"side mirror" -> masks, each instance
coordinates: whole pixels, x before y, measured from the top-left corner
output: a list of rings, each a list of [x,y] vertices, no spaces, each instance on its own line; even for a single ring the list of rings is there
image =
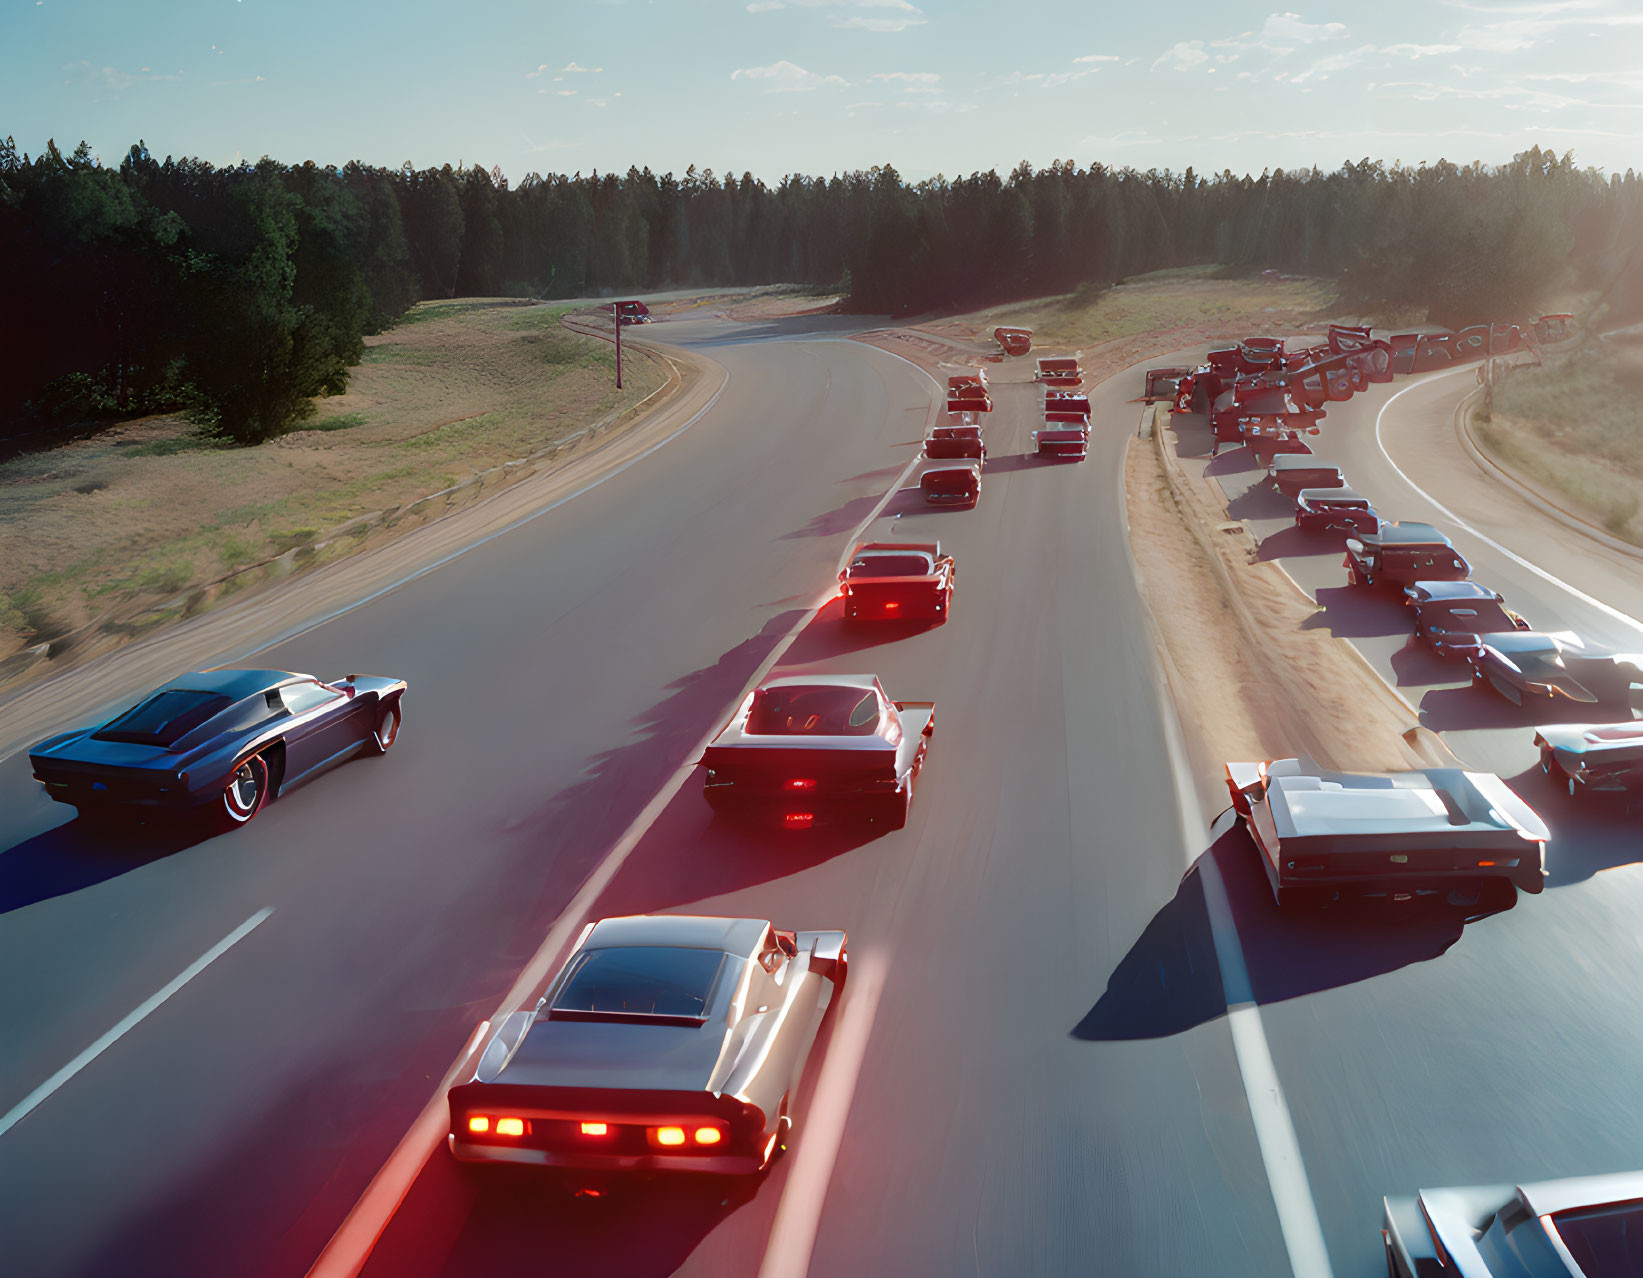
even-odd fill
[[[841,569],[838,573],[838,581],[843,582],[848,578],[848,569]]]
[[[1345,543],[1346,549],[1353,554],[1360,554],[1364,553],[1365,548],[1363,543],[1355,538],[1348,538]]]

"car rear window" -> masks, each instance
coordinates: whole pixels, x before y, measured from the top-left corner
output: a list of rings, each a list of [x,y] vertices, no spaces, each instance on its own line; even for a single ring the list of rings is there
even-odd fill
[[[921,482],[923,487],[927,490],[943,491],[948,490],[959,490],[968,491],[973,487],[975,480],[973,472],[966,470],[930,472],[924,475]]]
[[[1553,1214],[1552,1219],[1562,1240],[1586,1278],[1632,1278],[1643,1273],[1643,1203],[1629,1203]]]
[[[813,687],[784,687],[761,689],[757,692],[749,716],[747,732],[758,735],[801,735],[836,736],[871,735],[878,726],[880,715],[877,699],[873,692],[853,687],[817,686]]]
[[[929,557],[919,554],[899,555],[872,555],[853,561],[849,568],[849,577],[874,577],[927,576],[934,570]]]
[[[590,950],[580,956],[550,1010],[555,1013],[705,1018],[715,982],[726,957],[722,951],[679,947],[634,947]]]
[[[94,734],[95,740],[159,746],[169,746],[231,704],[231,698],[220,694],[181,689],[169,689],[156,694],[119,717]]]

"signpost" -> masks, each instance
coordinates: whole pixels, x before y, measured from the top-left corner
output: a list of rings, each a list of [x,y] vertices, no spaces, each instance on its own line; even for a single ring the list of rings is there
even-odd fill
[[[616,382],[616,387],[619,391],[622,388],[621,342],[622,330],[622,302],[615,302],[612,307],[613,319],[615,326]]]

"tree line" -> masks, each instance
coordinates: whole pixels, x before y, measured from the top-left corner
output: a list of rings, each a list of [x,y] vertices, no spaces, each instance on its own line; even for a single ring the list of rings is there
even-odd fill
[[[683,174],[530,175],[512,187],[498,169],[287,165],[268,159],[221,168],[193,158],[156,160],[140,142],[112,167],[81,144],[67,157],[52,143],[32,158],[7,139],[0,147],[0,295],[5,299],[7,375],[0,383],[0,437],[68,421],[185,409],[205,428],[239,442],[258,442],[298,425],[319,395],[342,391],[367,334],[382,330],[419,299],[481,295],[576,297],[692,285],[806,284],[846,288],[855,311],[896,314],[975,307],[1173,266],[1209,263],[1335,277],[1345,308],[1368,313],[1426,311],[1438,323],[1527,318],[1551,283],[1604,288],[1615,307],[1642,311],[1643,183],[1631,172],[1611,177],[1535,147],[1503,165],[1347,163],[1337,170],[1204,175],[1067,163],[908,183],[889,165],[825,178],[790,175],[777,184],[690,168]]]

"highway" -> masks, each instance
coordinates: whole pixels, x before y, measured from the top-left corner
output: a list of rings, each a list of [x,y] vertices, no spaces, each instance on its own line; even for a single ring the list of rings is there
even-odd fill
[[[1285,542],[1275,508],[1230,453],[1213,463],[1236,508],[1326,606],[1324,622],[1381,666],[1469,762],[1503,772],[1552,822],[1549,890],[1487,920],[1280,917],[1241,835],[1210,839],[1175,738],[1128,553],[1121,485],[1139,369],[1097,386],[1091,456],[1082,464],[1043,465],[1026,456],[1038,399],[1030,385],[999,385],[979,507],[934,512],[895,492],[937,399],[925,373],[856,341],[838,317],[742,325],[707,318],[667,322],[646,335],[695,348],[730,373],[721,399],[687,433],[606,484],[257,660],[330,677],[355,669],[408,678],[405,729],[389,757],[352,763],[271,806],[245,831],[200,843],[101,844],[40,795],[21,755],[0,766],[0,1111],[10,1110],[263,910],[272,912],[0,1135],[0,1231],[7,1271],[28,1275],[303,1275],[435,1091],[440,1078],[626,832],[639,836],[588,911],[740,913],[851,933],[852,978],[814,1056],[790,1153],[755,1186],[647,1186],[596,1201],[567,1199],[535,1175],[470,1174],[435,1149],[373,1252],[367,1275],[490,1274],[507,1268],[618,1275],[1161,1275],[1380,1274],[1379,1197],[1417,1188],[1632,1168],[1643,1145],[1635,843],[1618,808],[1573,809],[1539,787],[1522,715],[1445,685],[1399,638],[1402,608],[1342,595],[1338,552]],[[936,735],[908,828],[867,842],[839,831],[757,837],[715,823],[692,783],[641,821],[647,804],[773,656],[780,670],[874,671],[893,697],[936,700]],[[845,630],[834,601],[806,620],[862,527],[875,537],[940,538],[960,568],[952,621],[919,633]],[[1389,515],[1421,519],[1429,510],[1375,443],[1382,389],[1331,411],[1319,443]],[[1455,542],[1515,607],[1614,640],[1621,623],[1460,534]],[[1585,588],[1636,617],[1643,604],[1595,577]],[[1413,391],[1387,413],[1399,421],[1453,386]]]

